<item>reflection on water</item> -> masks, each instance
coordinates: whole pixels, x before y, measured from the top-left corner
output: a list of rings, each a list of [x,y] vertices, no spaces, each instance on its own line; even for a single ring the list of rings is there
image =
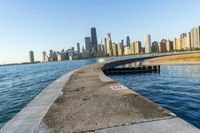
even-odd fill
[[[168,109],[173,112],[178,116],[189,122],[199,128],[200,128],[200,65],[174,65],[172,66],[161,66],[161,70],[160,73],[154,73],[127,75],[115,75],[110,77],[113,78],[113,79],[130,88],[158,104],[163,107]]]

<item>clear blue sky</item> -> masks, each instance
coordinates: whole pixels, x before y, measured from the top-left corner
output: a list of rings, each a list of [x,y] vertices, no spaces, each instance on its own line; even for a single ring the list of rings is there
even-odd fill
[[[163,38],[168,38],[173,39],[183,32],[187,32],[194,26],[200,25],[200,0],[0,0],[0,64],[5,63],[29,61],[28,50],[34,50],[36,60],[41,60],[42,54],[41,56],[42,51],[49,51],[49,49],[60,50],[69,48],[79,42],[84,46],[84,37],[90,35],[90,28],[95,26],[98,34],[98,38],[104,38],[107,32],[111,32],[112,38],[113,41],[118,42],[123,39],[128,35],[131,37],[131,41],[136,40],[141,40],[143,43],[143,37],[146,32],[152,35],[152,40],[159,40]]]

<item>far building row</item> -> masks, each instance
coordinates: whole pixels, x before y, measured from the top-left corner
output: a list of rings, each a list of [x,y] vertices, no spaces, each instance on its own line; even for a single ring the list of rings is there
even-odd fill
[[[133,55],[146,53],[147,55],[148,53],[163,52],[175,51],[184,50],[196,49],[200,49],[200,26],[191,29],[190,32],[186,33],[182,33],[179,38],[174,38],[174,40],[167,39],[163,39],[160,41],[153,41],[152,43],[151,35],[147,33],[144,37],[144,44],[143,46],[141,41],[133,41],[132,43],[129,36],[126,37],[126,42],[125,44],[123,39],[118,43],[113,42],[111,37],[111,33],[107,33],[103,45],[102,39],[100,43],[98,43],[96,28],[94,27],[91,28],[91,35],[86,37],[85,38],[85,47],[83,46],[81,51],[80,44],[81,43],[77,43],[77,51],[74,50],[74,47],[65,51],[65,50],[55,52],[57,51],[50,50],[49,54],[47,56],[47,52],[43,52],[43,62],[56,61],[69,60],[81,58],[99,57],[102,56],[114,56]],[[33,53],[30,52],[30,61],[34,61],[35,60],[31,58]]]

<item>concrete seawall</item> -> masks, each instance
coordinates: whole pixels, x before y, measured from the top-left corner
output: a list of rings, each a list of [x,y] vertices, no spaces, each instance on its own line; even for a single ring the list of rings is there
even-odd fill
[[[71,72],[66,74],[54,82],[45,89],[36,97],[23,109],[0,130],[3,133],[27,133],[58,132],[85,132],[108,133],[161,133],[167,133],[171,132],[176,133],[199,133],[200,130],[192,126],[183,120],[177,117],[172,113],[167,110],[160,107],[144,97],[112,80],[103,73],[101,69],[112,67],[122,64],[145,59],[153,57],[141,57],[143,58],[121,60],[119,61],[114,61],[103,64],[94,64]],[[119,86],[126,89],[120,90],[113,90],[112,86]],[[75,97],[75,99],[70,100],[68,99]],[[52,123],[52,121],[59,123]],[[67,99],[68,103],[64,100]],[[74,106],[78,104],[78,107]],[[62,110],[59,110],[60,106]],[[67,123],[70,126],[66,126]]]
[[[80,69],[76,69],[66,74],[59,78],[51,84],[41,92],[29,103],[15,116],[9,121],[1,128],[0,133],[34,133],[38,128],[43,118],[49,109],[58,97],[63,94],[62,90],[64,86],[68,81],[70,77],[74,72],[79,70]]]

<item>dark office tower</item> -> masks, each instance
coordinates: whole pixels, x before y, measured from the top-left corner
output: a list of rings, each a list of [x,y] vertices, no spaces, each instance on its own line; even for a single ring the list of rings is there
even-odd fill
[[[46,56],[46,52],[44,50],[42,53],[42,62],[45,62]]]
[[[130,46],[130,38],[131,37],[127,36],[126,40],[126,44],[129,48]]]
[[[123,56],[124,50],[124,40],[121,40],[120,44],[120,48]]]
[[[34,52],[33,51],[29,51],[29,55],[30,63],[34,63]]]
[[[74,47],[71,47],[72,54],[73,53],[74,53],[75,50]]]
[[[80,55],[80,43],[77,43],[77,51]]]
[[[123,51],[124,47],[124,40],[121,40],[120,45],[120,49],[122,49]]]
[[[97,39],[96,28],[92,27],[94,28],[91,28],[91,43],[93,48],[97,47]]]

